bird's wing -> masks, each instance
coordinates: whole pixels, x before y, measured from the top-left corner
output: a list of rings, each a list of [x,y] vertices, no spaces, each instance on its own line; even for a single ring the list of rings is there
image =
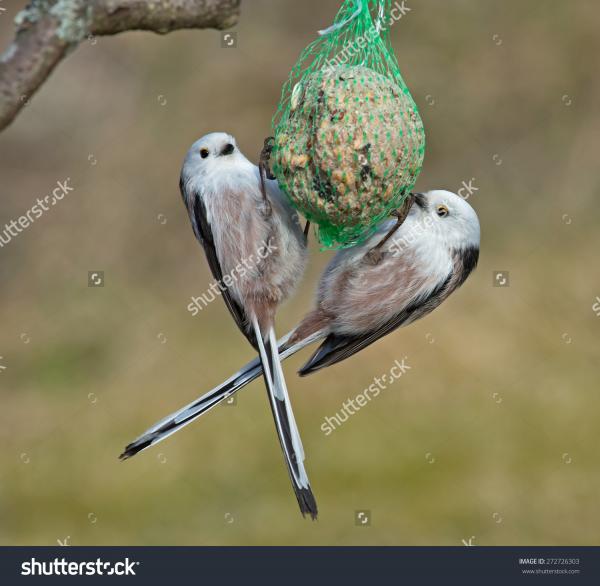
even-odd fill
[[[403,309],[381,326],[371,331],[356,335],[330,334],[316,351],[306,364],[300,369],[299,374],[304,376],[323,368],[337,363],[350,357],[401,326],[414,322],[434,310],[454,291],[461,286],[477,264],[479,253],[479,249],[469,249],[453,252],[453,267],[446,279],[425,296],[417,297]]]
[[[300,376],[305,376],[323,368],[337,363],[348,358],[400,327],[416,320],[435,309],[448,295],[447,290],[453,276],[451,274],[445,282],[432,291],[428,297],[413,303],[375,330],[357,335],[342,335],[333,333],[329,335],[308,361],[299,371]]]
[[[197,239],[203,246],[209,266],[214,277],[217,281],[226,305],[239,329],[246,337],[255,349],[258,349],[256,338],[253,331],[248,329],[248,325],[247,317],[243,308],[232,296],[228,288],[223,281],[223,272],[218,257],[211,228],[207,218],[206,209],[200,196],[195,195],[192,202],[190,202],[192,209],[190,210],[193,215],[193,224]]]

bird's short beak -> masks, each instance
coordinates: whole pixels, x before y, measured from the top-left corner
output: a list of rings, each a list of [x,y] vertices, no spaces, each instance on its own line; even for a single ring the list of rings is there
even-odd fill
[[[233,144],[229,143],[225,145],[225,146],[221,151],[220,156],[225,156],[230,155],[234,152],[235,148]]]
[[[424,210],[428,209],[427,208],[427,200],[424,193],[411,193],[411,195],[414,199],[414,203],[420,208]]]

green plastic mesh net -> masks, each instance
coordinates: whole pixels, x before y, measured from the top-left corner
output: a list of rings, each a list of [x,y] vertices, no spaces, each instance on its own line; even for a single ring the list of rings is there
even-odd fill
[[[344,0],[332,26],[304,50],[284,86],[278,109],[273,119],[275,141],[272,154],[273,171],[282,189],[301,213],[319,226],[319,239],[325,248],[347,247],[363,241],[371,234],[377,224],[393,210],[401,206],[415,184],[423,162],[425,143],[423,124],[416,105],[403,79],[391,45],[389,32],[394,20],[391,14],[393,0]]]

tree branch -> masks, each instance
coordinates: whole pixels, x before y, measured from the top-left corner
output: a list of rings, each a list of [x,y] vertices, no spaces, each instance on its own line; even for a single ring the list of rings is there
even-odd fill
[[[4,130],[16,117],[20,111],[46,80],[61,60],[83,40],[91,36],[112,35],[131,30],[145,30],[163,34],[180,29],[203,28],[225,29],[236,24],[239,14],[240,0],[32,0],[24,10],[18,14],[15,20],[17,31],[12,43],[0,58],[0,131]]]

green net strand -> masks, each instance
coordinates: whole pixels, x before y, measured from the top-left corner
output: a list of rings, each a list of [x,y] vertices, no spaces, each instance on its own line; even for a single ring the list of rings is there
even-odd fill
[[[362,242],[372,234],[377,224],[403,203],[415,184],[423,163],[425,144],[423,124],[416,105],[402,77],[390,40],[392,0],[344,0],[332,26],[320,32],[320,36],[303,51],[284,86],[273,124],[275,141],[272,155],[273,171],[281,187],[295,207],[309,220],[318,225],[319,240],[325,248],[344,248]]]

